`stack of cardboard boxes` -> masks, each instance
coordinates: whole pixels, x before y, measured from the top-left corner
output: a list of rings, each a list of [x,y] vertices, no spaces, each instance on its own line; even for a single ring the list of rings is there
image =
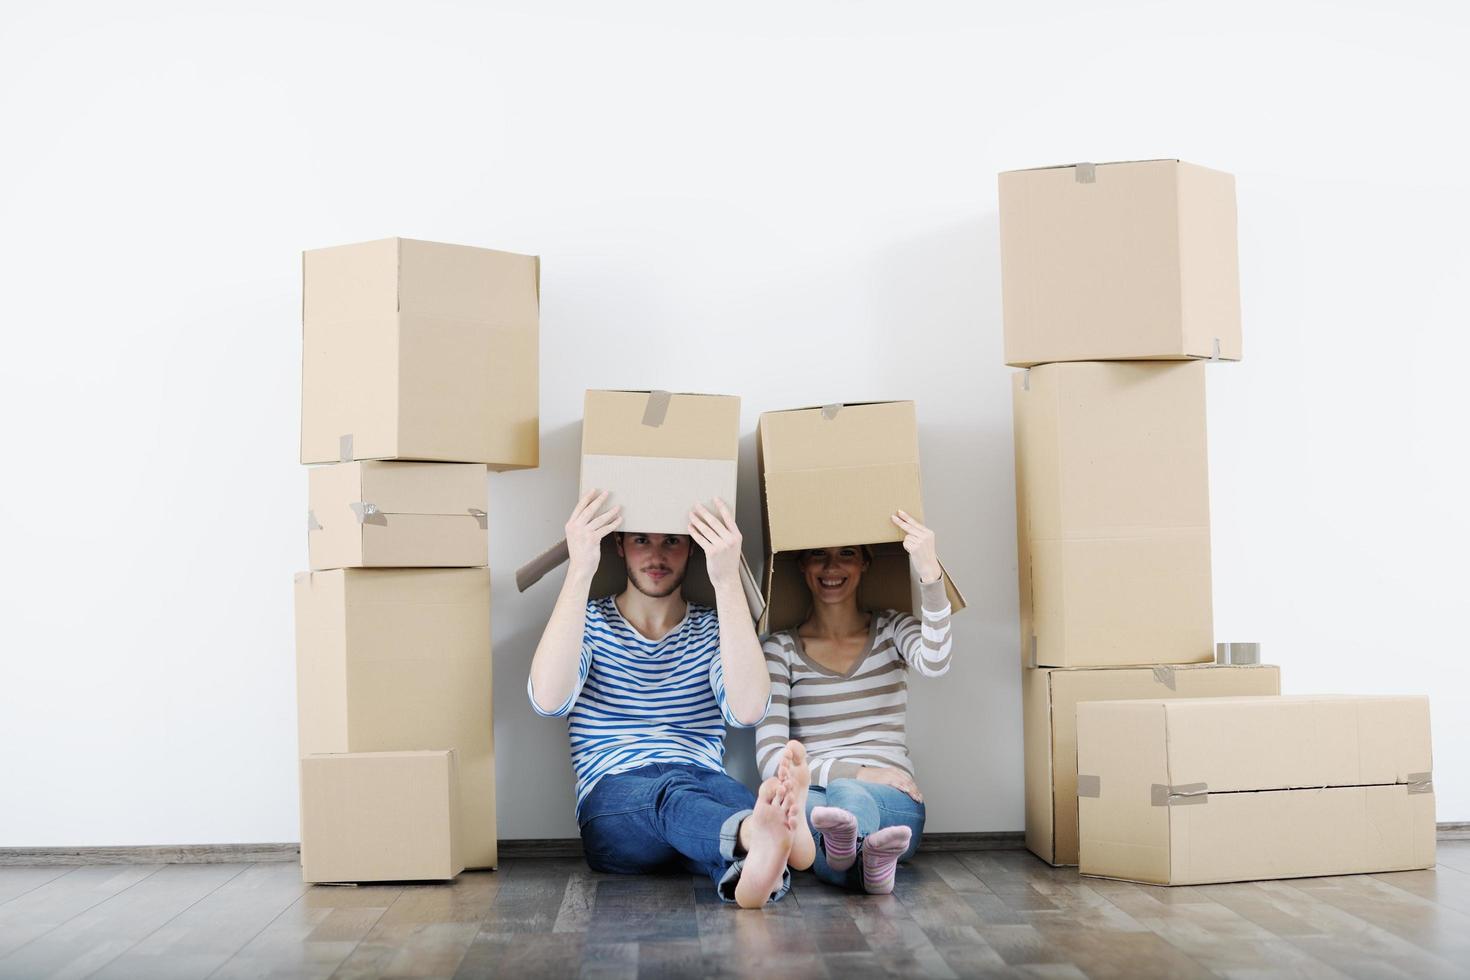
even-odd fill
[[[1280,697],[1279,668],[1222,657],[1214,664],[1204,360],[1238,360],[1242,353],[1233,177],[1174,159],[1019,170],[999,175],[1005,361],[1024,370],[1013,379],[1018,525],[1027,846],[1044,860],[1088,873],[1166,883],[1422,866],[1426,828],[1432,862],[1433,803],[1399,807],[1382,821],[1354,821],[1356,849],[1293,851],[1305,833],[1273,838],[1269,816],[1230,824],[1246,796],[1265,806],[1265,790],[1354,785],[1339,780],[1388,778],[1400,802],[1429,793],[1427,707],[1385,713],[1357,698],[1334,710],[1344,734],[1355,711],[1369,712],[1397,750],[1360,772],[1331,762],[1346,751],[1311,728],[1324,709]],[[1169,755],[1207,717],[1211,744],[1192,756]],[[1291,765],[1273,768],[1274,740],[1299,743]],[[1197,784],[1179,776],[1186,756],[1216,777]],[[1207,812],[1187,805],[1238,793]],[[1374,833],[1394,839],[1392,848],[1373,850]]]
[[[531,256],[399,238],[305,252],[303,263],[303,378],[301,459],[310,469],[308,527],[310,571],[295,578],[303,871],[307,882],[446,879],[466,868],[493,868],[497,862],[485,471],[536,467],[540,448],[537,379],[539,262]]]

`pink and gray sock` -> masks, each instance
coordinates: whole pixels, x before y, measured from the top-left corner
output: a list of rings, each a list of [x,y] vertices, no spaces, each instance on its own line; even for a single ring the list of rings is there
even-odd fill
[[[822,837],[827,863],[834,871],[844,871],[851,867],[856,859],[858,827],[857,818],[847,810],[835,807],[817,806],[811,812],[811,825]]]
[[[906,826],[892,826],[876,831],[865,838],[862,845],[863,878],[865,891],[870,894],[889,894],[893,891],[897,862],[908,848],[912,838],[912,830]]]

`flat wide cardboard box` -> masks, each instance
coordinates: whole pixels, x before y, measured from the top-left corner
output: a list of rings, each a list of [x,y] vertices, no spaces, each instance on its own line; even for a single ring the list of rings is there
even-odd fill
[[[378,752],[453,748],[456,752],[459,778],[461,858],[468,869],[494,868],[497,863],[490,625],[490,576],[488,568],[457,569],[345,569],[298,574],[295,584],[299,742],[301,754]]]
[[[591,488],[610,492],[603,509],[622,506],[620,531],[688,535],[692,507],[698,502],[713,510],[714,500],[722,500],[734,514],[736,498],[740,409],[739,397],[662,391],[620,391],[588,390],[585,396],[581,467],[578,496]],[[613,534],[603,541],[602,559],[590,593],[592,599],[621,592],[627,583],[626,567],[618,555]],[[522,592],[568,559],[566,543],[563,539],[517,571],[517,586]],[[715,599],[701,551],[694,547],[682,591],[689,601],[713,607]],[[741,581],[753,619],[759,617],[762,605],[758,586],[742,558]]]
[[[488,565],[485,501],[486,495],[485,466],[477,463],[443,463],[360,461],[312,467],[309,471],[308,545],[312,570],[352,567],[472,567]]]
[[[1083,701],[1173,698],[1197,698],[1249,695],[1267,696],[1280,694],[1280,668],[1269,665],[1201,665],[1083,668],[1023,668],[1022,684],[1024,735],[1026,845],[1033,853],[1055,866],[1078,864],[1076,733],[1076,708]]]
[[[890,519],[900,509],[924,521],[915,403],[909,401],[839,404],[762,413],[757,434],[757,461],[767,553],[764,595],[767,612],[760,625],[762,633],[795,627],[808,616],[811,599],[796,562],[804,549],[869,544],[874,558],[862,581],[859,602],[866,609],[890,608],[912,613],[918,608],[917,589],[906,553],[899,544],[905,535]],[[953,612],[965,608],[963,597],[945,572],[944,581]]]
[[[301,761],[302,841],[303,878],[307,882],[431,881],[452,879],[465,867],[460,857],[460,808],[455,751],[454,750],[306,755]]]
[[[1005,362],[1017,367],[1057,361],[1210,358],[1241,359],[1241,326],[1234,177],[1229,174],[1176,160],[1151,160],[1098,164],[1081,164],[1006,172],[998,175]]]
[[[1041,365],[1013,378],[1019,580],[1022,656],[1025,665],[1065,667],[1207,662],[1214,660],[1204,365],[1199,362],[1075,362]]]
[[[301,463],[383,459],[479,462],[498,470],[535,467],[539,458],[538,350],[539,258],[501,251],[396,238],[308,251],[303,254],[303,374]]]
[[[1299,696],[1180,700],[1082,702],[1077,709],[1080,865],[1082,874],[1173,885],[1424,869],[1435,864],[1435,818],[1428,701],[1425,697]]]

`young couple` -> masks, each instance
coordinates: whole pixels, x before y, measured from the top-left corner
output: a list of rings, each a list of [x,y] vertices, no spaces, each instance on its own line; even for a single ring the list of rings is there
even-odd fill
[[[710,875],[721,898],[751,909],[781,898],[790,888],[790,871],[810,868],[824,881],[874,893],[891,891],[896,863],[917,849],[925,810],[904,745],[907,670],[938,677],[950,664],[949,609],[931,531],[901,511],[893,516],[922,587],[922,619],[889,610],[865,612],[857,604],[858,587],[872,556],[861,546],[811,549],[799,561],[813,599],[811,615],[798,628],[772,635],[762,648],[751,623],[740,577],[741,535],[726,504],[693,508],[688,535],[620,532],[620,507],[604,510],[607,492],[588,491],[567,521],[568,574],[531,665],[527,691],[534,709],[544,716],[567,716],[577,795],[577,816],[587,861],[597,871],[634,874],[675,866]],[[724,772],[722,764],[725,726],[758,727],[757,753],[764,780],[755,794]],[[615,534],[629,579],[621,594],[589,601],[589,590],[608,534]],[[716,600],[714,609],[685,602],[681,589],[692,548],[702,548]]]

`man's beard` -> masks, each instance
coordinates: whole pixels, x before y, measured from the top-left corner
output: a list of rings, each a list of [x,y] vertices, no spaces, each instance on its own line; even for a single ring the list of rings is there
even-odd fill
[[[660,586],[655,587],[646,585],[640,581],[641,574],[629,569],[628,579],[635,589],[646,596],[653,598],[662,598],[670,595],[681,588],[685,575],[682,571],[677,575],[670,574]]]

